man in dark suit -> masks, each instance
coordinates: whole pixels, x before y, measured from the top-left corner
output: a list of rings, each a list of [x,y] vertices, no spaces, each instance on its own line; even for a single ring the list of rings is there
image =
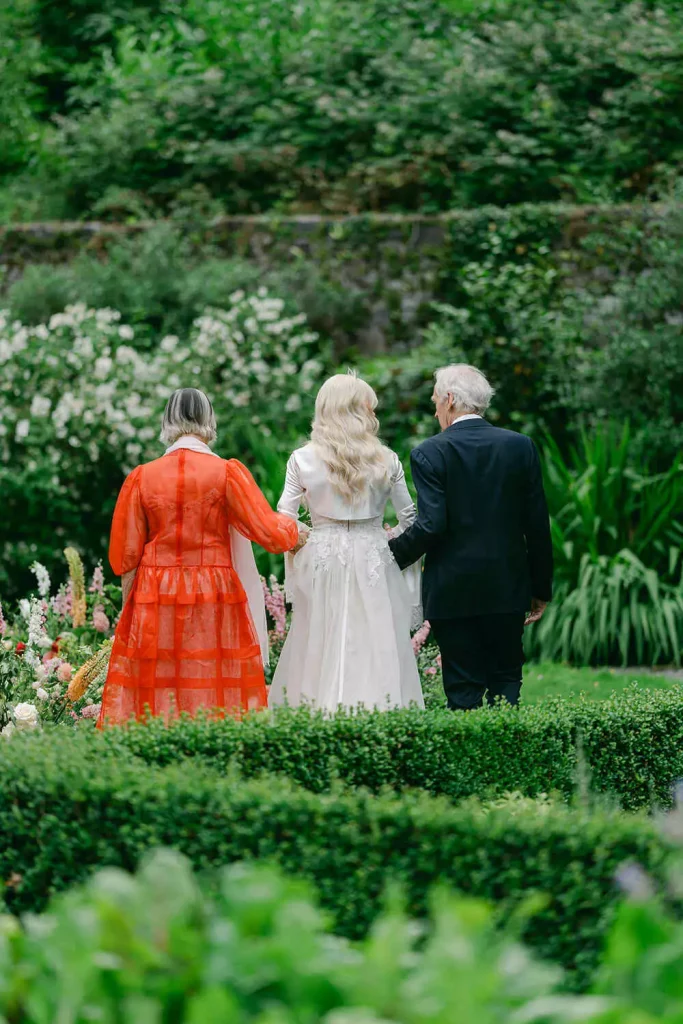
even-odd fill
[[[436,373],[433,399],[442,431],[413,450],[410,462],[418,497],[418,517],[414,524],[389,544],[401,569],[425,556],[423,583],[424,609],[441,652],[444,686],[450,709],[465,710],[481,706],[485,693],[489,704],[501,697],[514,705],[518,702],[522,679],[524,626],[540,619],[552,593],[552,546],[547,508],[538,453],[532,441],[523,435],[494,427],[483,418],[494,392],[483,374],[471,366],[460,364],[443,368]]]

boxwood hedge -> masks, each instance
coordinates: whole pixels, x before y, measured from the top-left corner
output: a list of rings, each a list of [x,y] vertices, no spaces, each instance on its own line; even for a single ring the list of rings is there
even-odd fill
[[[582,779],[594,792],[609,793],[627,810],[671,803],[672,785],[683,776],[683,688],[659,691],[635,690],[600,702],[554,699],[535,705],[489,709],[457,715],[442,710],[340,713],[331,719],[305,709],[254,716],[242,722],[183,720],[167,729],[159,721],[110,732],[106,743],[129,750],[148,763],[163,766],[184,758],[200,758],[221,771],[236,766],[244,777],[253,777],[264,771],[283,774],[314,792],[325,792],[336,778],[352,786],[362,786],[376,792],[386,785],[395,789],[418,788],[456,800],[469,796],[516,791],[528,796],[555,791],[570,799]]]
[[[379,794],[336,786],[320,794],[272,777],[245,781],[234,772],[223,775],[196,761],[161,768],[149,765],[104,737],[57,730],[50,734],[14,737],[0,749],[0,879],[11,911],[41,910],[54,892],[64,890],[104,864],[133,869],[145,851],[163,845],[181,850],[199,870],[244,859],[268,859],[313,883],[339,932],[355,938],[364,934],[380,908],[387,883],[398,883],[404,888],[411,913],[424,914],[428,891],[436,881],[448,882],[461,891],[494,900],[504,918],[530,893],[543,893],[546,902],[536,906],[525,928],[526,938],[546,956],[568,967],[576,983],[586,982],[594,968],[616,903],[615,872],[625,861],[636,861],[658,877],[668,852],[653,823],[641,815],[605,810],[590,811],[542,801],[508,801],[497,807],[470,801],[457,806],[425,793]]]

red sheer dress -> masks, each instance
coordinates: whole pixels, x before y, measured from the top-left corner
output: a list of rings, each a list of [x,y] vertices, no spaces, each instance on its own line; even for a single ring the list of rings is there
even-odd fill
[[[209,454],[182,449],[135,469],[125,481],[114,512],[110,548],[110,563],[117,576],[137,569],[132,591],[117,626],[98,725],[119,723],[144,716],[146,707],[155,715],[168,716],[200,709],[252,709],[266,706],[266,692],[260,646],[243,587],[233,567],[230,539],[230,526],[273,553],[281,553],[296,546],[299,531],[295,520],[273,512],[248,470],[236,460],[226,461]]]

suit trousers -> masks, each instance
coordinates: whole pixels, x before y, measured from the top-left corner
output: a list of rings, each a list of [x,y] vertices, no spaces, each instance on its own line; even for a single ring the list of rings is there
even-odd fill
[[[443,684],[449,708],[453,710],[466,710],[481,707],[485,696],[488,704],[494,704],[499,697],[514,705],[518,703],[521,688],[524,659],[523,645],[524,613],[507,613],[444,619],[430,619],[432,631],[439,647],[442,659]]]

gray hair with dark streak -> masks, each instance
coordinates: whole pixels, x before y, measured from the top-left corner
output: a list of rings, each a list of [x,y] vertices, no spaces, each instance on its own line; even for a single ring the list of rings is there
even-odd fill
[[[211,444],[215,441],[217,436],[215,415],[211,402],[203,392],[194,388],[182,388],[175,391],[168,400],[162,419],[160,439],[168,447],[184,435],[195,435],[206,443]]]

